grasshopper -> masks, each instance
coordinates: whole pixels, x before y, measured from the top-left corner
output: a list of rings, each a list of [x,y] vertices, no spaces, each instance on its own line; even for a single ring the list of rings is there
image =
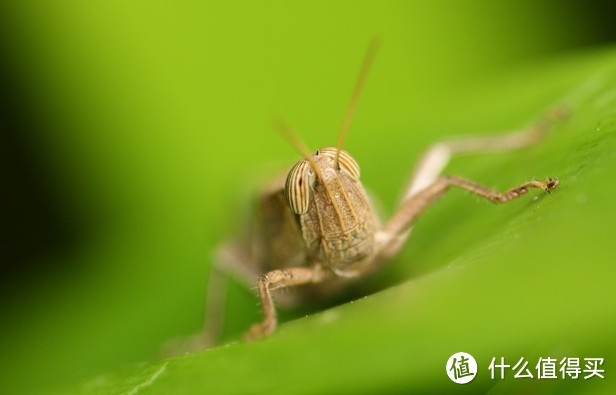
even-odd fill
[[[549,178],[544,181],[531,180],[501,192],[460,177],[439,175],[453,155],[468,153],[513,150],[538,142],[566,112],[563,107],[555,107],[527,129],[495,136],[475,137],[444,141],[432,146],[421,156],[396,211],[388,221],[381,222],[374,212],[372,203],[360,180],[360,166],[350,154],[341,148],[364,81],[379,44],[373,42],[364,59],[343,124],[336,147],[326,147],[311,153],[299,139],[285,124],[278,125],[304,157],[291,168],[286,177],[280,177],[265,189],[258,203],[258,215],[247,240],[226,242],[217,251],[216,264],[211,272],[204,333],[192,339],[190,348],[202,348],[213,343],[220,332],[222,298],[221,271],[230,272],[250,286],[256,284],[262,305],[263,321],[252,326],[245,335],[248,340],[270,335],[278,327],[273,291],[283,288],[305,285],[299,294],[276,295],[278,304],[287,306],[302,302],[302,297],[313,297],[341,288],[361,276],[374,272],[398,253],[408,238],[413,225],[422,213],[452,187],[459,188],[496,203],[507,203],[527,193],[530,188],[544,189],[548,193],[559,185],[558,178]]]

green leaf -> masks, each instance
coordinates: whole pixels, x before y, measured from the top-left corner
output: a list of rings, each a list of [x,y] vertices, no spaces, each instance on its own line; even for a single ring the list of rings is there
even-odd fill
[[[429,120],[434,130],[444,131],[459,122],[465,130],[484,127],[482,117],[496,125],[521,126],[514,118],[501,122],[494,119],[516,105],[537,116],[554,104],[564,103],[572,109],[571,117],[555,127],[552,134],[536,146],[518,152],[456,159],[447,171],[503,189],[532,178],[559,177],[561,184],[551,195],[539,191],[506,205],[495,206],[460,191],[450,192],[420,219],[405,250],[371,286],[391,285],[374,294],[285,323],[269,339],[247,343],[235,339],[219,347],[163,361],[154,361],[91,379],[72,391],[82,394],[119,394],[356,393],[512,393],[605,393],[614,391],[612,362],[616,356],[616,317],[614,284],[616,251],[612,231],[616,226],[614,206],[616,157],[616,53],[610,51],[535,64],[463,89],[449,97],[450,102],[415,124],[411,116],[404,128],[423,128]],[[488,367],[492,358],[504,357],[512,366],[523,356],[536,378],[535,366],[539,358],[604,357],[605,379],[514,379],[510,370],[505,380],[491,379]],[[446,377],[445,364],[451,354],[465,350],[476,358],[480,370],[474,381],[460,387]],[[363,166],[367,178],[378,185],[378,163]],[[391,150],[398,160],[405,160],[403,138]],[[241,315],[242,308],[228,307],[228,315]],[[361,156],[370,156],[370,148],[366,145]],[[230,335],[237,338],[238,327]]]
[[[493,356],[515,362],[522,355],[533,364],[539,356],[605,357],[608,378],[614,353],[613,264],[613,164],[614,51],[555,56],[556,51],[592,42],[601,28],[586,3],[523,0],[508,4],[480,0],[457,2],[265,2],[39,1],[1,3],[3,79],[15,88],[2,96],[19,97],[24,145],[46,196],[40,196],[67,234],[66,243],[36,252],[37,262],[27,262],[21,276],[3,278],[0,335],[0,394],[35,393],[60,386],[60,393],[222,393],[239,392],[320,393],[497,392],[608,392],[609,380],[489,380],[486,367]],[[196,331],[201,324],[208,261],[217,243],[243,229],[242,212],[232,203],[251,201],[245,182],[258,185],[265,166],[288,169],[298,156],[270,127],[269,117],[282,114],[312,148],[333,145],[363,53],[373,34],[381,35],[384,44],[363,91],[345,146],[361,164],[363,182],[381,201],[386,215],[391,213],[414,160],[426,146],[448,135],[485,134],[526,125],[556,103],[568,103],[574,111],[543,143],[523,151],[456,159],[446,170],[502,190],[531,178],[560,177],[562,186],[550,196],[537,191],[511,204],[496,206],[459,191],[450,192],[421,218],[400,256],[355,292],[354,302],[330,309],[317,304],[283,314],[281,329],[272,338],[249,345],[236,340],[259,316],[256,296],[235,284],[229,291],[225,336],[231,345],[157,363],[157,350],[169,338]],[[476,356],[482,373],[465,387],[452,384],[445,375],[445,359],[461,349]],[[30,229],[14,214],[14,221],[26,238]],[[54,228],[31,230],[56,240]]]

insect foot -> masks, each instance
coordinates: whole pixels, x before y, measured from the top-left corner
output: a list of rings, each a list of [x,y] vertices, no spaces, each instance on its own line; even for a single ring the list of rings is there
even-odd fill
[[[255,324],[244,334],[244,340],[251,341],[267,337],[275,330],[276,326],[276,321],[266,321],[266,322]]]
[[[548,193],[559,185],[559,181],[558,178],[549,178],[544,181],[529,181],[523,184],[510,189],[504,193],[495,195],[490,198],[497,203],[505,203],[509,201],[517,198],[527,193],[530,188],[544,189]]]
[[[551,179],[553,178],[548,178],[546,182],[546,186],[545,188],[546,192],[550,193],[550,191],[556,188],[559,184],[559,179],[557,178]]]

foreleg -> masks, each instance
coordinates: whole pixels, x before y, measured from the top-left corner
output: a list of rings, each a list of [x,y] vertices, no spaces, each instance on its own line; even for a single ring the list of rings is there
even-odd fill
[[[261,323],[253,325],[250,330],[246,333],[245,338],[249,340],[266,336],[272,333],[277,325],[276,311],[271,291],[280,288],[312,283],[316,283],[321,282],[331,277],[331,273],[319,265],[312,267],[298,267],[276,270],[271,271],[259,277],[258,282],[258,289],[262,305],[264,319]]]

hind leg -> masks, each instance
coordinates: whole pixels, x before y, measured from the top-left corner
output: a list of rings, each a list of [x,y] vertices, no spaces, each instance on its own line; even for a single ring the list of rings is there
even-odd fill
[[[547,135],[553,125],[568,115],[568,110],[562,106],[558,106],[551,109],[538,120],[528,128],[499,135],[491,136],[466,137],[448,140],[437,143],[424,152],[417,164],[402,200],[403,201],[432,184],[440,175],[450,160],[456,155],[479,153],[501,152],[519,149],[535,144]]]
[[[467,137],[443,141],[432,146],[423,154],[417,164],[398,208],[398,212],[412,210],[407,202],[415,198],[436,183],[447,164],[455,155],[509,151],[526,147],[536,143],[546,136],[554,124],[568,115],[568,110],[562,106],[558,106],[551,109],[538,120],[528,128],[494,136]],[[388,246],[383,253],[383,257],[393,255],[406,241],[412,229],[411,225],[398,227],[390,223],[393,228],[398,228],[395,232],[383,232],[378,235],[380,241]]]

